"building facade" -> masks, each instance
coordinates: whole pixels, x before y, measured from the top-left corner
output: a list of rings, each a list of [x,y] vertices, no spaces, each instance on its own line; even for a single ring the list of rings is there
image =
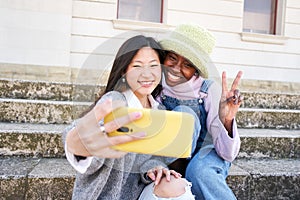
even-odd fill
[[[262,86],[271,83],[283,85],[282,89],[289,87],[298,89],[300,72],[300,0],[194,0],[149,0],[50,0],[0,0],[0,69],[2,78],[72,82],[81,81],[88,83],[103,82],[106,76],[117,49],[122,42],[130,36],[139,33],[153,36],[158,39],[164,36],[165,32],[174,28],[177,24],[189,22],[196,23],[209,29],[216,38],[217,43],[211,57],[219,73],[225,70],[230,78],[234,77],[238,70],[244,71],[243,78],[250,88],[259,86],[253,83],[260,82]],[[99,72],[103,78],[99,80]]]

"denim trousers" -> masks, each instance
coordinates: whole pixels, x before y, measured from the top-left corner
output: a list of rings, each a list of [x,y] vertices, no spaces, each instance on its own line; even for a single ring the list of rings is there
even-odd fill
[[[226,179],[231,163],[221,158],[216,152],[212,143],[212,139],[210,134],[207,134],[206,137],[208,143],[204,142],[200,149],[196,151],[197,141],[200,135],[201,126],[200,121],[198,115],[200,115],[199,106],[196,101],[190,100],[179,102],[185,105],[175,105],[175,101],[169,101],[170,97],[165,103],[169,105],[169,110],[170,108],[174,111],[184,112],[192,114],[195,118],[195,131],[194,129],[192,148],[193,157],[189,158],[190,160],[185,173],[185,178],[192,183],[192,192],[195,196],[195,200],[235,200],[236,198],[234,194],[227,184]],[[172,162],[176,159],[173,159]],[[172,106],[176,106],[172,108]]]
[[[187,167],[186,172],[186,179],[192,183],[192,192],[195,196],[197,200],[220,200],[218,199],[227,200],[232,200],[236,199],[236,198],[232,191],[226,183],[226,179],[231,163],[219,157],[214,148],[205,149],[205,147],[200,149],[200,151],[192,158]]]

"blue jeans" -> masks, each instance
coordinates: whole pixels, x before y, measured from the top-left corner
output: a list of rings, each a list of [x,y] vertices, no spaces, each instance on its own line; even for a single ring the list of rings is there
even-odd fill
[[[228,174],[228,171],[231,165],[231,163],[220,158],[217,154],[214,148],[210,148],[205,150],[205,146],[192,158],[187,167],[186,172],[186,179],[192,183],[192,193],[196,196],[195,200],[220,200],[218,199],[227,200],[232,200],[236,198],[232,191],[229,187],[226,182],[226,178]]]
[[[214,148],[211,136],[208,132],[200,149],[201,150],[197,150],[187,166],[185,174],[185,178],[192,183],[192,192],[195,196],[195,200],[217,200],[221,199],[228,200],[233,200],[237,199],[227,184],[226,179],[231,163],[224,160],[217,154]],[[192,152],[194,152],[197,144],[197,141],[201,127],[200,121],[197,114],[195,112],[191,107],[195,109],[197,106],[191,106],[194,101],[187,101],[190,103],[189,106],[180,105],[175,107],[172,111],[186,112],[192,114],[195,118],[195,129],[193,137]],[[176,104],[172,102],[168,102],[171,108]],[[170,160],[173,162],[175,159]]]

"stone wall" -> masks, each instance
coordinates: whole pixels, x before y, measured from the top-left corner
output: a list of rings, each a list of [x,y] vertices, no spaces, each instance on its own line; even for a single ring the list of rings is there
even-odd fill
[[[76,83],[91,84],[95,85],[106,84],[107,79],[109,74],[108,70],[104,71],[92,69],[85,69],[65,67],[42,66],[34,65],[28,65],[8,64],[0,63],[0,78],[20,80],[27,80],[44,81],[57,82]],[[243,79],[243,77],[239,88],[244,91],[257,92],[284,93],[300,94],[300,83],[286,81],[287,82],[271,81],[257,80]],[[231,83],[233,80],[229,78],[227,83]]]

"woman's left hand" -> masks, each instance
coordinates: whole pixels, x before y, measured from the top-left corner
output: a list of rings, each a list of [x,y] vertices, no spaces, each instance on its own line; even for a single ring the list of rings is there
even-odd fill
[[[219,117],[221,121],[224,125],[228,132],[231,133],[232,129],[232,122],[236,115],[243,99],[238,89],[238,85],[240,81],[242,75],[242,71],[239,71],[237,75],[234,80],[230,90],[229,91],[227,87],[226,72],[222,72],[222,93],[220,102],[219,107]]]
[[[158,166],[153,168],[149,170],[148,169],[147,176],[155,183],[153,184],[158,185],[162,178],[165,177],[166,177],[166,180],[169,181],[171,180],[170,176],[172,175],[176,178],[181,178],[182,175],[179,173],[173,170],[169,170],[169,169],[162,166]]]

